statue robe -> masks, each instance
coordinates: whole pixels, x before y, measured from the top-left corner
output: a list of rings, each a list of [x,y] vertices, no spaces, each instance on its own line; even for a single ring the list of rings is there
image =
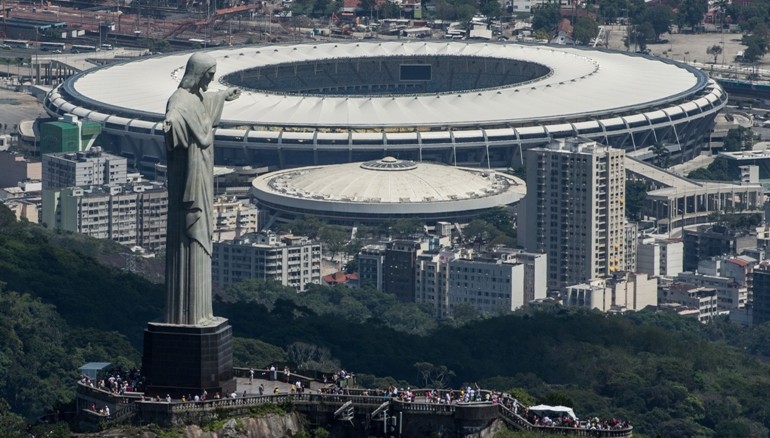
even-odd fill
[[[211,283],[211,264],[213,224],[213,159],[213,129],[219,122],[227,93],[223,91],[209,93],[195,94],[183,88],[178,88],[168,100],[164,127],[167,150],[168,217],[167,222],[166,269],[167,304],[166,311],[166,324],[204,325],[213,319]]]

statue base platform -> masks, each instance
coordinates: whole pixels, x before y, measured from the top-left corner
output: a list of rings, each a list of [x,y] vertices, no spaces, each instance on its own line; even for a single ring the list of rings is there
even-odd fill
[[[144,347],[142,372],[145,378],[144,391],[146,395],[153,397],[159,395],[162,399],[168,394],[173,397],[201,395],[205,389],[210,399],[218,392],[223,398],[236,390],[236,383],[233,376],[232,341],[232,329],[226,318],[215,318],[211,324],[198,326],[157,323],[149,323],[144,333]]]

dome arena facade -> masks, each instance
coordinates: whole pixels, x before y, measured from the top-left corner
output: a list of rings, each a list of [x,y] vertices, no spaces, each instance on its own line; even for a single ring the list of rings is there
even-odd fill
[[[281,220],[307,215],[317,216],[329,221],[344,223],[374,223],[402,218],[415,217],[430,221],[464,222],[491,208],[515,204],[525,195],[526,189],[523,181],[513,176],[485,169],[456,167],[444,164],[385,158],[367,162],[305,167],[281,170],[257,177],[252,183],[251,194],[261,208],[266,209]]]
[[[580,136],[631,151],[660,141],[688,157],[698,153],[711,128],[715,116],[726,104],[727,96],[720,86],[699,70],[671,60],[621,52],[570,47],[526,45],[503,43],[412,40],[349,42],[221,48],[207,51],[217,60],[217,75],[210,90],[235,86],[244,89],[240,98],[227,104],[215,138],[217,165],[269,165],[284,168],[375,160],[388,156],[417,162],[430,161],[469,167],[508,167],[523,162],[523,151],[560,138]],[[97,68],[72,77],[51,92],[44,101],[47,112],[54,117],[67,113],[101,123],[111,141],[108,149],[134,160],[136,168],[149,171],[155,163],[164,161],[162,122],[166,100],[178,85],[189,53],[173,53]]]

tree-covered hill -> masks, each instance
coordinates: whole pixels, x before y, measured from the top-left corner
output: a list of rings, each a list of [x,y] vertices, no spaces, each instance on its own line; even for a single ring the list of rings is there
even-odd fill
[[[0,279],[8,290],[29,294],[55,306],[58,313],[70,324],[76,327],[106,330],[120,330],[136,345],[141,345],[142,331],[148,321],[156,320],[161,316],[164,292],[162,285],[154,284],[138,276],[99,264],[94,257],[50,244],[51,233],[43,228],[31,225],[20,224],[0,234]]]
[[[478,382],[481,386],[502,390],[522,388],[539,401],[549,400],[573,405],[579,413],[610,417],[619,416],[631,420],[640,435],[683,436],[745,436],[738,431],[751,430],[767,437],[770,394],[770,366],[758,358],[747,355],[740,346],[727,345],[726,336],[741,344],[767,338],[762,329],[739,330],[723,320],[709,326],[672,314],[641,313],[625,315],[608,315],[597,312],[558,308],[521,311],[514,314],[471,323],[459,328],[444,326],[426,336],[414,336],[392,330],[377,319],[354,323],[328,315],[320,315],[287,301],[278,301],[271,313],[263,305],[219,303],[218,313],[231,319],[237,336],[257,337],[276,346],[302,341],[328,348],[346,369],[414,382],[421,380],[413,364],[420,362],[444,365],[457,375],[449,384],[455,386]]]
[[[483,387],[514,392],[526,401],[570,404],[580,415],[617,416],[633,422],[636,436],[713,437],[767,436],[770,425],[770,367],[764,358],[770,356],[770,324],[743,330],[721,319],[707,326],[676,315],[644,312],[620,315],[552,307],[522,310],[510,314],[458,324],[439,324],[426,318],[425,308],[401,303],[377,291],[319,287],[299,295],[274,285],[255,283],[242,284],[227,293],[234,301],[216,301],[215,314],[229,318],[234,329],[237,366],[257,366],[292,358],[292,347],[301,343],[326,351],[345,368],[361,376],[361,381],[376,382],[371,376],[387,377],[416,386],[426,382],[425,370],[434,367],[443,377],[429,381],[454,387],[475,382]],[[139,365],[142,332],[146,322],[162,315],[162,287],[96,262],[91,249],[82,249],[88,256],[48,242],[55,241],[48,230],[12,221],[0,206],[0,398],[0,429],[21,421],[8,410],[32,419],[54,406],[71,400],[77,367],[86,361],[107,360],[122,366]]]

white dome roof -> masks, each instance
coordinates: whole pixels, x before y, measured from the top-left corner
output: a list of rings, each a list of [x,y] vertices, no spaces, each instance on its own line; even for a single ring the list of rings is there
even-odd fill
[[[440,164],[403,160],[388,157],[374,161],[284,170],[260,176],[253,181],[253,194],[258,200],[272,205],[304,210],[317,210],[319,214],[330,211],[364,214],[435,214],[466,210],[475,210],[510,204],[519,200],[526,193],[524,182],[517,178],[490,170],[461,168]]]
[[[445,165],[396,160],[390,157],[381,160],[362,163],[354,163],[293,171],[274,177],[273,181],[280,180],[286,182],[288,188],[296,190],[297,196],[312,197],[320,196],[328,200],[345,200],[387,203],[444,201],[488,196],[506,190],[510,180],[496,177],[494,171],[468,171]]]

